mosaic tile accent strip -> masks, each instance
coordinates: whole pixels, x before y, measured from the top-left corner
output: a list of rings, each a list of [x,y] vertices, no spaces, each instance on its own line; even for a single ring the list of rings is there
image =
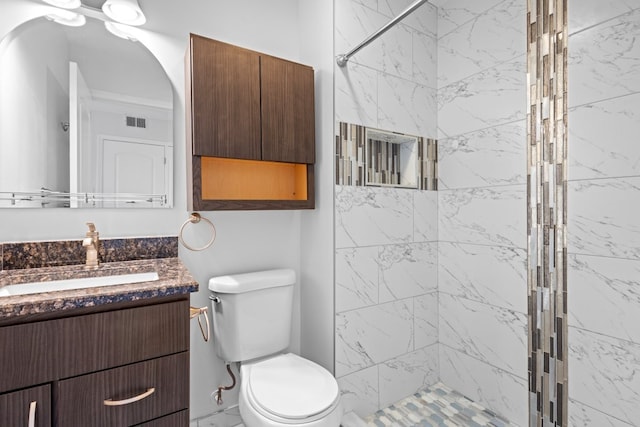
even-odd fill
[[[0,252],[2,256],[2,261],[0,271],[22,269],[84,264],[86,259],[86,250],[82,245],[82,241],[80,239],[67,241],[28,242],[8,243],[0,244]],[[178,239],[174,236],[169,237],[130,238],[116,239],[100,239],[99,259],[100,263],[178,257]]]
[[[336,136],[336,185],[365,186],[365,127],[349,123],[339,122],[339,135]]]
[[[437,140],[427,138],[422,140],[418,147],[419,151],[418,152],[420,172],[420,189],[425,190],[430,190],[437,191],[438,173],[438,149]]]
[[[567,270],[567,88],[567,0],[528,0],[528,63],[527,72],[529,107],[527,118],[528,133],[527,138],[528,165],[527,178],[528,244],[528,288],[529,358],[530,426],[568,426],[568,419]]]
[[[421,427],[462,426],[478,427],[482,426],[503,427],[512,426],[509,421],[488,410],[457,392],[440,383],[406,398],[365,418],[367,425],[374,427],[412,427],[417,426]]]
[[[391,142],[374,139],[367,141],[367,128],[363,126],[342,122],[338,123],[339,133],[336,137],[336,185],[361,186],[367,185],[367,176],[369,176],[370,185],[386,185],[416,188],[422,190],[437,190],[437,140],[416,136],[406,135],[395,132],[381,131],[390,134],[416,139],[417,155],[416,165],[411,164],[409,170],[417,171],[415,180],[409,179],[410,184],[406,184],[407,180],[402,175],[402,170],[406,169],[402,164],[402,144],[396,144]]]

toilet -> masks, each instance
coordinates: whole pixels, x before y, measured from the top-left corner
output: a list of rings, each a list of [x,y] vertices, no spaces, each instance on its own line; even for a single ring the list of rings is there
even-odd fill
[[[214,345],[218,356],[226,362],[240,362],[240,383],[239,404],[240,414],[246,427],[339,427],[343,412],[337,382],[330,372],[316,363],[292,353],[284,352],[290,343],[294,286],[296,279],[294,270],[280,269],[242,274],[214,277],[209,280],[209,289],[212,293]]]

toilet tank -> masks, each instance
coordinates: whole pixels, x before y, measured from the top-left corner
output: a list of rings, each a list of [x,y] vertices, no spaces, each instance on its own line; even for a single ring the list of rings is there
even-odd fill
[[[227,362],[245,361],[277,353],[287,348],[290,342],[293,294],[295,279],[295,271],[288,269],[279,269],[242,274],[214,277],[209,280],[209,289],[212,293],[214,345],[218,356]]]

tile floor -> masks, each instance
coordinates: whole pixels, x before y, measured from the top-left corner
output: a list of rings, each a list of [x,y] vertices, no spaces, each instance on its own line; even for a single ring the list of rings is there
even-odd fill
[[[440,383],[406,398],[365,418],[367,425],[373,427],[453,427],[466,426],[477,427],[483,426],[496,427],[502,427],[513,426],[508,421],[442,384]]]
[[[366,426],[371,427],[514,427],[507,420],[488,410],[457,392],[440,383],[437,384],[404,399],[361,420],[353,413],[349,414],[355,418],[346,422],[343,426],[354,427]],[[222,413],[191,421],[190,427],[243,427],[236,406]]]

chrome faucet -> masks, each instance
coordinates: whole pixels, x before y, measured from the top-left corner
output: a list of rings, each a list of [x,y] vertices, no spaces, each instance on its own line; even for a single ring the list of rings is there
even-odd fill
[[[91,267],[97,267],[98,265],[99,236],[99,233],[97,232],[94,224],[88,221],[87,226],[89,227],[89,231],[87,232],[85,237],[82,242],[83,246],[87,248],[86,255],[86,266]]]

